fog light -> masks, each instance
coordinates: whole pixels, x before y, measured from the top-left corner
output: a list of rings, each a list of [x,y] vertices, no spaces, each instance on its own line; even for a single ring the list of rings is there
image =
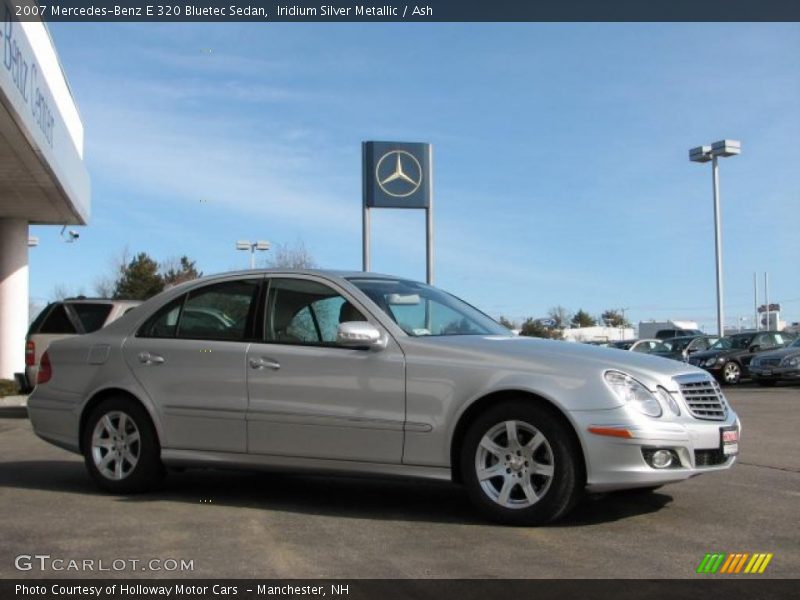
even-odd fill
[[[661,449],[656,451],[652,454],[651,461],[652,466],[655,468],[661,469],[670,467],[673,463],[673,453],[668,450]]]

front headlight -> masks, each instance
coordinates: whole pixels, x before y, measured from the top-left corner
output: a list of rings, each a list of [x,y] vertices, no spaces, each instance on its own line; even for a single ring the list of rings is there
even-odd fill
[[[648,416],[655,417],[660,417],[662,414],[661,406],[655,396],[642,384],[627,374],[617,371],[607,371],[604,375],[604,379],[609,387],[622,402],[626,404],[630,403],[636,407],[639,411]]]
[[[667,390],[659,386],[656,389],[656,393],[659,398],[669,409],[675,416],[680,416],[680,408],[672,394]]]
[[[781,365],[789,367],[796,367],[800,366],[800,356],[791,356],[783,359]]]

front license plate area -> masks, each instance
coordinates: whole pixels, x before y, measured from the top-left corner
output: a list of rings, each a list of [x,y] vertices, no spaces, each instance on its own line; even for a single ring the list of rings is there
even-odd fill
[[[738,454],[739,431],[737,426],[720,427],[720,440],[722,453],[726,456],[733,456]]]

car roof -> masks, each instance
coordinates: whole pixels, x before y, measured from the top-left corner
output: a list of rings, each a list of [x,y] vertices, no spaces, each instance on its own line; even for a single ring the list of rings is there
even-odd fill
[[[298,269],[276,268],[264,268],[260,269],[251,269],[218,273],[191,280],[184,283],[194,283],[238,276],[257,275],[305,275],[320,276],[339,279],[348,279],[355,278],[364,279],[409,280],[409,278],[402,277],[372,272],[346,270],[324,269]]]
[[[137,305],[143,302],[141,300],[129,299],[116,299],[97,297],[88,297],[81,296],[77,297],[73,297],[65,298],[54,303],[62,302],[77,303],[99,303],[122,304],[130,304]]]

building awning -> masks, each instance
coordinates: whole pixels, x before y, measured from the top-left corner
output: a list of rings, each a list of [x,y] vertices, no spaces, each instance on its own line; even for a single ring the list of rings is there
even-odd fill
[[[19,218],[35,224],[86,224],[90,214],[90,181],[83,159],[83,125],[47,28],[42,22],[20,22],[15,20],[6,0],[0,0],[2,20],[0,27],[0,218]]]

